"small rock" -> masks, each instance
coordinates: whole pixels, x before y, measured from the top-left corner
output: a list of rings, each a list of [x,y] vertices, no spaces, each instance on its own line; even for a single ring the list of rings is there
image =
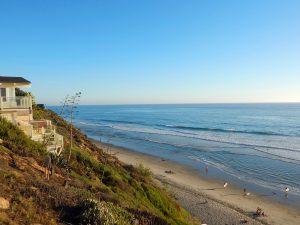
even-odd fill
[[[2,197],[0,197],[0,209],[8,209],[10,205],[9,201]]]

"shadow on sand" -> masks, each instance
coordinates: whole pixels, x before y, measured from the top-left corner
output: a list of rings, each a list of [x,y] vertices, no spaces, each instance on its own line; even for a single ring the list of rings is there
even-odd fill
[[[260,194],[256,196],[263,197],[271,197],[277,195],[277,193],[273,192],[270,194]]]
[[[205,201],[194,204],[197,205],[203,205],[208,203],[208,201],[206,199]]]
[[[201,190],[212,190],[223,189],[225,188],[219,187],[218,188],[214,188],[200,189]]]
[[[239,196],[237,195],[242,196],[244,196],[240,193],[233,193],[229,194],[226,194],[222,196]]]

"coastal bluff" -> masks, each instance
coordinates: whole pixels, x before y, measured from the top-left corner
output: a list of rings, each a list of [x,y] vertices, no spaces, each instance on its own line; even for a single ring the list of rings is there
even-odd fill
[[[160,224],[164,225],[171,224],[200,224],[200,222],[194,219],[186,210],[182,208],[168,192],[157,185],[153,179],[150,171],[142,166],[136,167],[123,163],[114,156],[108,154],[102,149],[93,144],[79,129],[73,128],[72,138],[70,135],[70,124],[51,110],[46,110],[33,104],[33,119],[49,119],[56,127],[57,132],[64,137],[64,150],[61,155],[55,158],[55,168],[48,181],[45,177],[45,160],[48,155],[47,148],[43,144],[30,139],[22,130],[5,119],[0,117],[0,137],[2,141],[0,145],[0,180],[1,198],[5,199],[5,205],[0,210],[0,224],[136,224]],[[65,162],[69,151],[71,137],[73,142],[70,162]]]

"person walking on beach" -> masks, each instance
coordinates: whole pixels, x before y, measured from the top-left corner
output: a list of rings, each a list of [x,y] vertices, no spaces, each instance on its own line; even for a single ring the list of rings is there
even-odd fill
[[[289,188],[287,187],[285,187],[285,191],[286,193],[289,192]]]
[[[224,182],[224,186],[223,184],[224,190],[228,185],[228,183],[226,182]]]
[[[206,176],[208,173],[208,166],[206,165],[205,170]]]
[[[288,196],[288,193],[290,189],[287,187],[285,187],[285,198],[289,197]]]
[[[249,191],[248,193],[246,188],[244,188],[244,196],[249,196],[250,195]]]

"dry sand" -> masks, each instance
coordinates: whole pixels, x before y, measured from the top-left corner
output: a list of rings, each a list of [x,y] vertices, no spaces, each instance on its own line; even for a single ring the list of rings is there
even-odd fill
[[[223,187],[223,182],[221,181],[210,179],[200,174],[200,172],[190,167],[181,165],[172,161],[132,151],[122,148],[111,146],[109,148],[105,145],[97,142],[96,144],[103,149],[106,149],[110,154],[114,154],[121,161],[125,163],[135,165],[142,164],[151,170],[155,178],[172,193],[180,204],[196,217],[200,218],[202,222],[210,225],[233,224],[257,224],[300,225],[300,210],[287,207],[289,206],[282,205],[251,193],[251,196],[243,196],[243,190],[239,188],[229,185],[225,190]],[[267,216],[253,219],[253,215],[258,207],[262,208]],[[166,171],[171,171],[174,173],[166,173]]]

